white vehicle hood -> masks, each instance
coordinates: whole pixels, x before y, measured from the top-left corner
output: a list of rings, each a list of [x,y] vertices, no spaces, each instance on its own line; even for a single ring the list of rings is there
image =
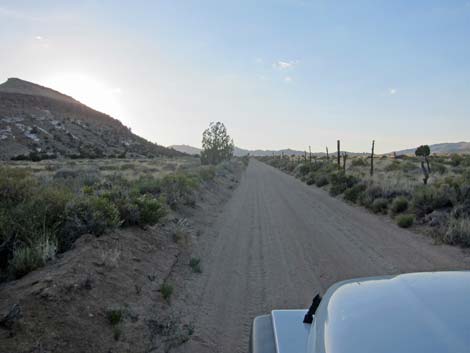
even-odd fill
[[[418,273],[393,276],[358,279],[338,283],[331,287],[325,295],[316,313],[314,323],[310,330],[306,353],[415,353],[419,352],[434,353],[457,353],[470,352],[470,271],[453,272]]]

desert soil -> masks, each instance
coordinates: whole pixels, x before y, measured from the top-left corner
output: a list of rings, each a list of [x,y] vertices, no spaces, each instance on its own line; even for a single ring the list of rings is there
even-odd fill
[[[432,239],[399,228],[388,219],[374,215],[361,208],[352,206],[330,196],[321,189],[308,186],[296,179],[258,161],[252,160],[233,195],[212,225],[208,225],[201,240],[194,251],[201,256],[203,264],[203,274],[187,279],[176,306],[182,306],[194,323],[195,332],[191,340],[177,350],[187,352],[247,352],[250,327],[253,317],[276,308],[304,308],[308,306],[314,294],[318,292],[323,293],[333,282],[356,277],[424,271],[470,269],[470,256],[459,248],[433,244]]]

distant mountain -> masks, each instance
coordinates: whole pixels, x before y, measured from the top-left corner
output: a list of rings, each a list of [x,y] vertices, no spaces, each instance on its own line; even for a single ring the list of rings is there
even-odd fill
[[[455,143],[442,143],[430,145],[431,153],[441,154],[458,153],[470,153],[470,142],[459,142]],[[397,151],[395,153],[398,155],[410,155],[415,153],[416,147],[414,148]]]
[[[172,156],[182,155],[182,153],[150,142],[134,134],[118,120],[90,108],[70,97],[48,88],[29,82],[15,78],[10,78],[4,83],[0,85],[0,159],[38,159],[60,157],[83,158],[112,157],[139,157]]]
[[[234,149],[234,156],[244,156],[248,155],[258,157],[266,156],[279,155],[283,154],[287,156],[298,155],[304,155],[305,151],[294,150],[290,149],[274,150],[249,150],[236,147]],[[178,151],[189,154],[194,155],[200,154],[201,149],[196,147],[185,145],[173,145],[168,147]],[[327,154],[323,152],[313,152],[312,155],[317,156],[323,156]],[[346,152],[350,155],[361,155],[364,153],[360,153]]]
[[[294,155],[304,155],[305,151],[294,150],[290,149],[274,150],[249,150],[235,147],[234,152],[234,156],[244,156],[248,154],[256,157],[278,155],[284,154],[289,156]],[[459,142],[455,143],[443,143],[430,145],[431,153],[443,154],[456,153],[470,153],[470,142]],[[185,145],[174,145],[169,147],[181,152],[192,155],[200,154],[201,149],[196,147]],[[398,155],[411,155],[415,153],[416,148],[411,148],[394,152]],[[358,156],[369,155],[369,152],[358,153],[356,152],[345,152],[351,156]],[[323,152],[312,152],[312,155],[319,157],[327,155]],[[330,155],[336,155],[336,151],[330,151]],[[392,154],[393,152],[385,154]]]
[[[302,155],[305,153],[302,151],[297,151],[289,149],[279,150],[273,151],[275,150],[251,150],[243,149],[235,146],[234,151],[234,156],[245,156],[249,154],[252,156],[262,156],[281,155],[281,153],[288,155]],[[188,154],[193,155],[200,154],[202,150],[199,148],[182,144],[184,145],[173,145],[168,147],[177,151]]]
[[[259,150],[261,149],[253,150],[248,150],[235,147],[234,152],[235,156],[243,156],[249,154],[252,156],[259,157],[265,156],[280,155],[282,154],[287,155],[304,155],[305,151],[299,151],[290,149],[274,150]]]
[[[182,153],[185,153],[191,155],[199,155],[202,150],[199,148],[183,144],[181,145],[174,145],[168,146],[168,148],[173,149]]]

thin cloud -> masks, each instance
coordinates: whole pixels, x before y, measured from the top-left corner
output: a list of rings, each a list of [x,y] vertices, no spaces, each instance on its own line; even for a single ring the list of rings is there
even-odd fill
[[[288,83],[292,82],[293,80],[291,76],[286,76],[284,79],[285,82]]]
[[[398,91],[394,88],[390,88],[389,91],[389,95],[395,95],[397,92]]]
[[[40,41],[44,39],[43,38],[42,36],[35,36],[35,39]]]
[[[41,23],[54,21],[61,22],[69,22],[72,20],[79,20],[79,17],[75,14],[67,12],[56,12],[38,13],[34,14],[30,12],[21,11],[6,7],[0,6],[0,18],[3,18],[13,20],[31,22],[37,22]]]
[[[35,21],[39,21],[42,19],[41,18],[22,12],[3,7],[0,7],[0,17],[3,17],[18,20]]]
[[[280,70],[287,70],[292,69],[298,64],[298,60],[288,61],[287,61],[280,60],[274,63],[273,64],[273,68]]]

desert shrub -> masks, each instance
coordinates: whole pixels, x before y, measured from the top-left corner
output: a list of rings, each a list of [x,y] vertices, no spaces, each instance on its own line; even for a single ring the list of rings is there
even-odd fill
[[[62,185],[53,185],[53,184],[38,188],[35,195],[31,196],[36,206],[36,213],[42,215],[43,224],[46,228],[51,230],[55,227],[58,227],[63,220],[64,213],[67,203],[75,197],[72,191]],[[38,212],[40,208],[42,208],[42,212]]]
[[[399,215],[396,219],[397,225],[403,228],[408,228],[413,225],[414,221],[414,216],[412,215]]]
[[[455,217],[458,218],[469,218],[470,220],[470,184],[465,184],[460,187],[459,192],[459,204],[455,206],[452,212]]]
[[[215,178],[216,172],[216,170],[214,166],[201,166],[201,167],[199,170],[199,175],[202,181],[211,181]]]
[[[174,209],[181,204],[190,205],[194,205],[195,201],[193,193],[194,189],[198,186],[197,180],[195,177],[179,173],[165,176],[161,181],[161,187],[162,193],[165,197],[169,206]]]
[[[62,223],[65,206],[72,197],[71,193],[61,187],[46,186],[31,188],[31,194],[18,202],[12,203],[7,202],[8,206],[0,205],[1,223],[0,236],[4,239],[14,238],[17,243],[19,242],[23,244],[30,245],[37,241],[40,234],[53,234]]]
[[[75,199],[68,203],[65,210],[65,221],[63,226],[59,235],[59,251],[65,251],[70,249],[75,240],[82,235],[89,233],[98,236],[104,234],[107,230],[115,228],[120,225],[119,210],[108,198],[100,196],[94,196],[90,197],[83,197]]]
[[[115,326],[119,324],[122,321],[123,317],[123,310],[121,309],[110,309],[106,311],[106,317],[110,325]]]
[[[141,216],[140,211],[138,205],[129,198],[126,198],[120,203],[116,205],[118,209],[121,221],[123,226],[142,225],[146,225],[141,223]]]
[[[190,259],[189,265],[194,273],[202,273],[201,263],[201,259],[199,258],[194,258],[194,257]]]
[[[275,168],[282,169],[283,169],[284,164],[285,164],[283,160],[281,159],[274,158],[266,161],[264,162],[266,162],[270,165]]]
[[[306,177],[305,181],[307,184],[308,185],[314,185],[316,181],[316,174],[314,172],[310,172]]]
[[[316,182],[315,182],[317,187],[322,187],[329,184],[329,180],[326,174],[321,174],[316,177]]]
[[[159,179],[151,177],[141,177],[136,181],[134,182],[133,186],[138,193],[143,194],[149,194],[158,195],[160,194],[162,189],[161,184],[161,179]]]
[[[43,254],[50,252],[53,247],[50,239],[54,239],[55,232],[61,224],[66,203],[70,200],[72,194],[60,186],[39,183],[37,179],[33,179],[23,170],[13,169],[0,169],[0,243],[6,242],[7,246],[3,247],[0,262],[0,267],[6,269],[10,268],[13,277],[19,277],[36,268],[44,262],[36,259],[43,258],[45,262],[48,257]]]
[[[15,168],[0,168],[0,207],[8,208],[24,201],[33,193],[33,190],[38,184],[36,180],[31,178],[30,175],[27,171]]]
[[[462,173],[461,177],[463,182],[469,184],[470,184],[470,168],[466,168]]]
[[[449,224],[448,229],[443,238],[443,242],[454,245],[461,245],[466,247],[470,247],[470,219],[462,218],[460,219],[452,218]]]
[[[49,172],[56,171],[59,167],[59,165],[55,164],[46,164],[44,168],[45,168],[46,171],[51,171]]]
[[[0,244],[2,244],[9,239],[10,234],[12,229],[12,221],[9,213],[8,210],[4,209],[5,208],[0,208]]]
[[[44,236],[37,240],[33,244],[20,246],[14,250],[13,255],[9,262],[9,270],[11,275],[15,278],[19,278],[34,270],[43,266],[47,261],[51,260],[55,257],[57,250],[57,246],[55,241],[52,237]]]
[[[243,156],[239,158],[242,163],[245,167],[248,166],[250,160],[250,156],[248,155],[244,155],[246,156]]]
[[[141,194],[151,194],[155,196],[164,195],[169,206],[174,209],[180,204],[194,204],[194,198],[193,191],[198,187],[198,176],[181,173],[176,173],[167,175],[161,179],[158,179],[150,177],[143,177],[138,179],[134,184],[134,189]],[[215,171],[214,167],[209,167],[210,169]]]
[[[408,160],[401,163],[400,162],[401,169],[404,173],[409,172],[417,171],[419,168],[420,167],[416,164]]]
[[[470,167],[470,157],[467,153],[466,155],[462,155],[463,160],[461,162],[461,166],[466,167],[466,168]]]
[[[358,180],[353,176],[344,174],[343,172],[339,172],[335,173],[330,174],[330,182],[331,186],[329,191],[332,196],[335,196],[341,194],[348,188],[350,188],[358,182]]]
[[[59,170],[54,174],[53,179],[59,181],[65,181],[70,184],[71,179],[75,183],[81,186],[85,185],[92,186],[100,182],[101,178],[98,168],[90,168],[77,170],[73,169],[66,169],[64,168]]]
[[[459,175],[448,175],[442,178],[439,178],[435,180],[433,186],[438,187],[443,184],[447,184],[457,189],[463,182],[463,176]]]
[[[368,186],[366,191],[366,195],[371,201],[371,203],[376,199],[383,197],[384,193],[382,188],[381,187],[377,185],[372,184]]]
[[[234,164],[227,160],[221,162],[215,166],[216,171],[216,175],[225,175],[228,173],[233,173],[234,171]]]
[[[165,205],[165,200],[161,198],[157,199],[149,195],[142,195],[135,200],[138,212],[138,225],[153,225],[157,223],[166,215],[167,211]]]
[[[450,158],[450,164],[455,167],[460,165],[463,160],[463,157],[461,155],[457,154],[452,154]]]
[[[386,214],[388,209],[388,200],[385,198],[376,198],[372,203],[371,208],[374,213],[379,213]]]
[[[442,163],[438,163],[433,161],[431,164],[431,169],[432,171],[440,174],[441,175],[445,174],[447,170],[446,166]]]
[[[131,163],[125,163],[120,166],[120,170],[135,170],[136,168],[135,164]]]
[[[297,165],[297,166],[294,171],[294,172],[297,177],[301,177],[304,176],[310,172],[310,165],[305,163],[304,163]]]
[[[385,197],[385,193],[382,187],[378,185],[371,183],[369,184],[368,184],[366,189],[364,193],[360,199],[359,200],[360,204],[368,208],[371,208],[372,204],[373,203],[375,199]]]
[[[9,269],[11,273],[14,278],[19,278],[36,269],[44,265],[42,258],[36,248],[32,246],[25,246],[19,248],[14,251],[13,256],[9,263]]]
[[[115,171],[119,170],[119,166],[117,165],[101,165],[103,166],[99,166],[99,170],[104,171]]]
[[[106,190],[99,190],[99,195],[104,198],[105,198],[116,207],[119,213],[119,218],[124,226],[138,225],[140,221],[140,212],[135,200],[144,195],[142,195],[132,187],[132,185],[128,182],[119,178],[112,177],[110,180],[110,188]],[[85,193],[91,195],[97,191],[93,190],[92,193]]]
[[[391,162],[393,163],[388,164],[384,169],[384,170],[388,172],[401,170],[402,167],[400,162],[395,160]]]
[[[190,235],[186,230],[185,221],[186,220],[182,219],[177,224],[174,232],[172,236],[174,242],[181,246],[186,246],[190,245],[191,241],[191,239]]]
[[[409,205],[409,203],[407,199],[406,198],[402,196],[397,196],[393,201],[390,209],[392,213],[392,215],[395,215],[403,212],[407,210]]]
[[[357,157],[359,158],[353,158],[351,162],[351,166],[354,167],[363,167],[368,165],[368,163],[366,159],[361,157]]]
[[[174,289],[172,285],[168,283],[164,282],[160,287],[160,292],[164,300],[169,301],[171,296],[173,293]]]
[[[326,173],[326,172],[330,172],[336,169],[337,168],[331,169],[329,166],[329,165],[322,161],[318,161],[310,165],[310,171],[313,172],[317,172],[322,171]]]
[[[344,195],[344,199],[345,199],[351,202],[356,203],[360,198],[363,194],[366,189],[366,185],[361,183],[362,184],[357,184],[345,190]]]
[[[456,218],[469,218],[470,220],[470,200],[468,200],[468,201],[456,206],[452,211],[452,216]]]
[[[422,217],[427,214],[435,210],[453,206],[454,200],[453,202],[454,196],[449,186],[447,185],[442,185],[441,187],[437,188],[425,186],[418,187],[415,191],[413,195],[413,205],[415,212],[418,217]]]
[[[70,169],[61,169],[57,171],[56,172],[53,177],[55,179],[70,179],[77,178],[79,174],[79,172],[78,170]]]
[[[284,164],[283,169],[284,170],[290,173],[293,172],[296,166],[295,162],[291,161],[286,161],[288,162]]]

